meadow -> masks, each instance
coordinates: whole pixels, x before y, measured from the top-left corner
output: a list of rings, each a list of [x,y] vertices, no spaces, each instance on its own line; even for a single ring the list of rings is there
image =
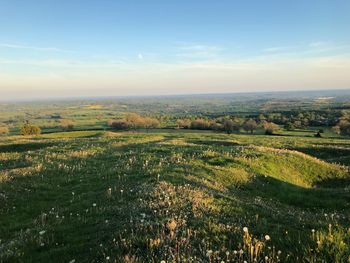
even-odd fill
[[[0,142],[0,262],[222,262],[350,262],[350,179],[348,166],[350,162],[350,141],[346,138],[328,136],[317,138],[303,134],[296,136],[274,136],[218,133],[209,131],[171,130],[152,130],[148,132],[81,131],[52,133],[35,136],[1,136]]]

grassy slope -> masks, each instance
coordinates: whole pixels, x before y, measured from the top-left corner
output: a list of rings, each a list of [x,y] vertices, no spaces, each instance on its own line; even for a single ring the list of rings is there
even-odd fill
[[[253,246],[260,261],[267,255],[271,261],[305,261],[314,256],[340,261],[349,256],[349,248],[340,249],[343,242],[349,242],[350,233],[346,233],[350,216],[349,174],[346,166],[325,162],[330,161],[348,165],[349,161],[347,154],[334,155],[334,148],[346,153],[350,148],[348,140],[235,135],[195,132],[133,133],[74,132],[44,135],[37,137],[4,137],[0,143],[0,237],[0,259],[7,261],[47,261],[68,262],[74,259],[78,262],[103,261],[147,261],[174,260],[183,261],[193,257],[214,261],[214,256],[239,261],[250,260],[248,250]],[[330,233],[322,234],[329,224],[336,226],[331,241],[323,242],[325,247],[317,246],[310,229],[319,229],[317,238],[328,237]],[[257,249],[259,242],[245,235],[242,240],[242,229],[245,225],[261,242],[262,248]],[[271,237],[271,241],[262,241],[267,233]],[[243,255],[233,253],[241,249],[245,251]]]

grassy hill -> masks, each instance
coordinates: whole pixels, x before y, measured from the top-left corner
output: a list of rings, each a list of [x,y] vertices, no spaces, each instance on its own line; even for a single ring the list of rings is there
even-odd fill
[[[86,131],[49,134],[33,137],[1,137],[0,143],[0,262],[162,262],[290,262],[347,262],[350,258],[350,177],[348,167],[350,163],[350,141],[342,139],[248,135],[229,135],[206,132],[181,132],[121,133]]]

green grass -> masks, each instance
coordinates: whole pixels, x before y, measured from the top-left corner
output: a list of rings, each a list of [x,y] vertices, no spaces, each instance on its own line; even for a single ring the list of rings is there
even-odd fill
[[[228,135],[210,132],[178,131],[159,131],[118,133],[98,131],[87,131],[45,134],[33,137],[0,137],[0,262],[117,262],[189,262],[219,262],[223,261],[236,262],[322,262],[346,262],[350,256],[350,178],[348,169],[350,145],[348,140],[331,138],[249,135]],[[244,227],[248,227],[248,232],[243,232]]]

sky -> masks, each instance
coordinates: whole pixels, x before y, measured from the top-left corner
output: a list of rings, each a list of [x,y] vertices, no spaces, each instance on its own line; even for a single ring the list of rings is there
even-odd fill
[[[350,89],[350,0],[295,0],[291,1],[271,0],[219,0],[176,0],[171,1],[157,0],[127,0],[123,1],[105,0],[33,0],[29,1],[13,0],[0,0],[0,99],[46,98],[51,97],[155,95],[272,91],[332,89]]]

